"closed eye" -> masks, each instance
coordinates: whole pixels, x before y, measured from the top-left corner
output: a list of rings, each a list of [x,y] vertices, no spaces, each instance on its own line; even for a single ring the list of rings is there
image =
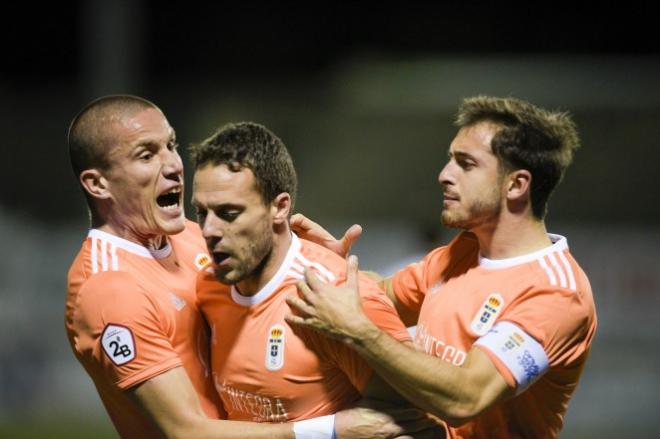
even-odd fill
[[[233,209],[220,209],[217,213],[218,217],[222,219],[227,222],[232,222],[238,218],[238,217],[242,212],[242,210],[240,210],[232,208]]]

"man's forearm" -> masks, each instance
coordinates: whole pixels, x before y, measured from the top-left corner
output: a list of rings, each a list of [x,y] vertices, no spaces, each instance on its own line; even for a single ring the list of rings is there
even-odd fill
[[[471,369],[475,360],[489,362],[484,353],[475,349],[468,354],[465,363],[461,366],[455,366],[436,357],[419,352],[412,351],[399,343],[381,331],[370,322],[365,322],[362,330],[352,338],[351,343],[355,348],[384,380],[414,405],[443,419],[452,424],[460,424],[475,416],[493,403],[501,394],[503,380],[490,384],[491,374],[483,374]]]

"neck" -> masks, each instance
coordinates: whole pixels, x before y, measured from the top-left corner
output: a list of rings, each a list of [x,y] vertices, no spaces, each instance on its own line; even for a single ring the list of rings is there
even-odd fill
[[[286,227],[286,233],[277,233],[270,254],[265,257],[260,266],[252,275],[236,284],[236,287],[240,294],[247,297],[255,295],[273,278],[283,263],[291,245],[292,239],[290,230]]]
[[[551,245],[552,243],[548,235],[543,221],[528,217],[511,217],[505,220],[501,218],[494,224],[488,224],[477,227],[471,230],[477,237],[481,255],[489,259],[503,259],[515,257],[531,253]]]
[[[141,234],[126,224],[109,220],[104,222],[98,220],[98,219],[92,218],[92,228],[98,229],[111,234],[143,246],[152,250],[157,250],[163,248],[167,243],[167,235],[147,235]]]

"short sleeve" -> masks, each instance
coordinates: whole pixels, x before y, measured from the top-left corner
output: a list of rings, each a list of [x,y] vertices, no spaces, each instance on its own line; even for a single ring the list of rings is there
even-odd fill
[[[438,253],[444,251],[444,246],[431,252],[419,262],[411,264],[395,273],[392,279],[392,285],[398,304],[418,314],[426,293],[429,287],[428,272],[428,268],[429,264],[433,264],[433,261],[438,258]]]
[[[585,353],[590,344],[595,322],[595,311],[591,302],[585,300],[584,296],[575,291],[567,289],[538,289],[530,292],[511,304],[510,309],[506,309],[501,318],[516,324],[541,343],[548,357],[550,367],[561,366],[569,366]]]
[[[595,311],[576,291],[565,289],[536,289],[526,293],[510,304],[492,329],[475,343],[486,350],[500,372],[510,384],[519,387],[518,392],[523,390],[550,368],[561,367],[569,367],[579,361],[588,350],[595,327]]]
[[[440,289],[443,282],[452,277],[463,273],[468,269],[476,265],[478,261],[479,248],[477,238],[469,232],[461,232],[447,245],[434,249],[420,261],[409,265],[395,274],[392,279],[392,286],[398,304],[417,314],[419,313],[425,296],[428,292],[434,292]]]
[[[360,280],[360,289],[362,302],[362,306],[366,316],[377,326],[395,339],[400,342],[411,341],[410,335],[397,313],[393,304],[383,291],[379,289],[375,283],[365,278]]]
[[[78,314],[74,326],[76,345],[85,362],[100,370],[108,382],[124,390],[182,364],[172,345],[173,324],[157,303],[136,281],[130,274],[118,272],[109,272],[96,275],[87,281],[80,291]]]

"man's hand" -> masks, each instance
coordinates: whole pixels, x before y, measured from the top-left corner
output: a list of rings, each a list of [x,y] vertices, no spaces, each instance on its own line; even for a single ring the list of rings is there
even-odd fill
[[[301,315],[287,315],[286,319],[289,323],[311,328],[346,343],[352,344],[366,337],[381,334],[379,330],[366,316],[362,308],[358,285],[358,262],[356,256],[352,255],[347,259],[347,279],[345,283],[339,286],[330,285],[322,282],[311,269],[306,268],[304,281],[300,281],[297,286],[303,297],[289,296],[286,301],[291,307],[299,311]]]
[[[374,408],[363,406],[344,410],[336,414],[335,421],[335,430],[337,439],[387,439],[396,438],[400,439],[419,438],[445,438],[445,428],[433,420],[420,410],[409,408],[404,409],[384,408]]]
[[[360,236],[362,232],[362,227],[356,223],[347,229],[342,238],[339,241],[320,225],[301,214],[294,214],[290,220],[291,229],[301,238],[314,242],[334,252],[343,257],[348,255],[352,246]]]

